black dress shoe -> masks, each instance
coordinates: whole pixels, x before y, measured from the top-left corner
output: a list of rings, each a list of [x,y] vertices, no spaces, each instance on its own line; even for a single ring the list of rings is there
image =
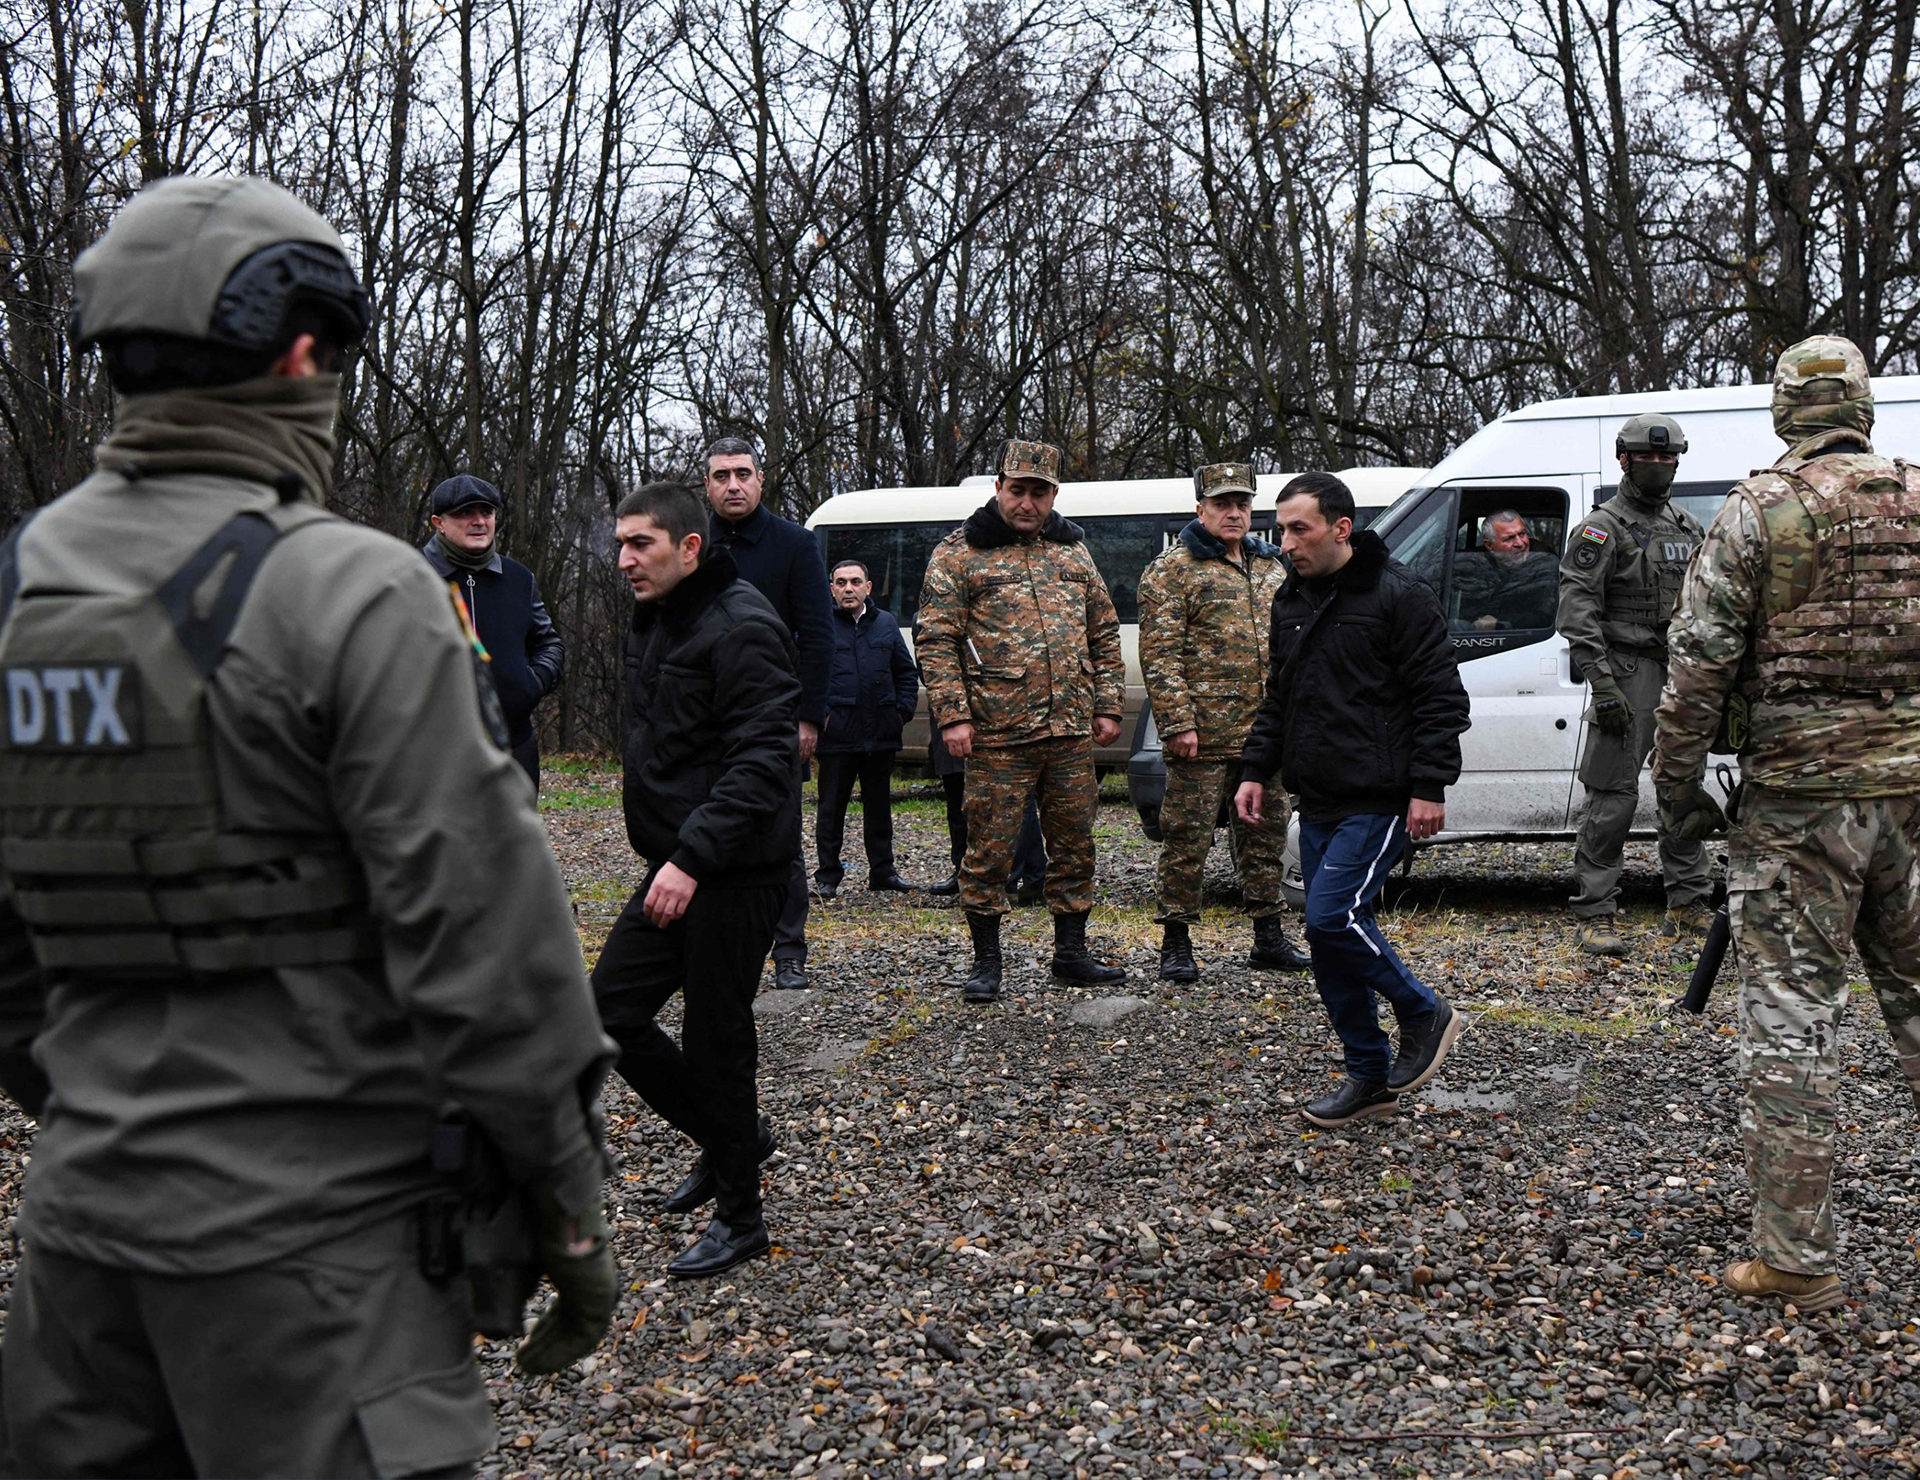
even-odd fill
[[[890,870],[883,874],[870,878],[867,887],[870,892],[917,892],[918,887],[901,877],[897,871]]]
[[[1360,1081],[1347,1078],[1332,1093],[1308,1103],[1302,1110],[1304,1117],[1314,1125],[1326,1128],[1337,1128],[1360,1120],[1390,1117],[1399,1112],[1398,1096],[1382,1081]]]
[[[1312,966],[1310,955],[1297,947],[1288,939],[1281,915],[1269,915],[1254,920],[1255,942],[1248,959],[1251,966],[1290,971],[1306,971]]]
[[[1398,1052],[1387,1079],[1387,1085],[1396,1094],[1413,1092],[1423,1087],[1437,1074],[1467,1021],[1464,1015],[1457,1014],[1443,998],[1438,1000],[1436,1009],[1402,1025]]]
[[[956,896],[959,892],[957,869],[945,879],[935,884],[927,886],[925,892],[935,896]]]
[[[666,1210],[673,1213],[688,1213],[712,1200],[716,1193],[717,1182],[706,1154],[702,1151],[687,1176],[664,1201]],[[759,1123],[758,1163],[764,1164],[777,1152],[778,1144],[766,1119],[761,1116]]]
[[[775,976],[774,985],[777,990],[804,990],[811,984],[803,962],[796,959],[781,959],[775,961]]]
[[[816,881],[814,891],[817,897],[824,901],[836,898],[839,890],[838,882]]]
[[[666,1266],[669,1276],[683,1279],[712,1277],[769,1251],[771,1243],[763,1218],[755,1217],[737,1229],[716,1215],[708,1224],[699,1239]]]
[[[1164,924],[1163,942],[1160,954],[1160,975],[1162,979],[1178,983],[1192,983],[1197,981],[1200,974],[1192,952],[1189,928],[1184,922],[1169,921]]]

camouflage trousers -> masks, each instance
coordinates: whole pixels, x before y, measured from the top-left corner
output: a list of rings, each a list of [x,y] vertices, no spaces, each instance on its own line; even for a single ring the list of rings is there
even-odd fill
[[[1093,904],[1094,849],[1093,830],[1098,795],[1089,736],[1052,737],[1016,746],[975,750],[967,763],[965,795],[967,850],[960,868],[960,900],[969,913],[1000,915],[1008,911],[1005,889],[1028,797],[1036,797],[1048,865],[1044,899],[1053,914],[1087,912]]]
[[[1754,1195],[1753,1235],[1758,1254],[1774,1267],[1815,1276],[1833,1271],[1838,1251],[1830,1186],[1836,1125],[1835,1097],[1843,1075],[1838,1032],[1847,997],[1848,944],[1857,945],[1908,1084],[1920,1109],[1920,796],[1852,801],[1790,796],[1747,788],[1729,843],[1730,915],[1740,978],[1740,1064],[1747,1086],[1741,1117],[1743,1148]]]
[[[1244,826],[1233,812],[1232,799],[1241,771],[1238,760],[1184,760],[1166,757],[1166,791],[1161,810],[1163,841],[1157,872],[1158,921],[1198,922],[1201,903],[1204,865],[1214,839],[1215,825],[1223,801],[1227,804],[1232,855],[1241,886],[1244,912],[1254,919],[1283,912],[1281,886],[1289,812],[1288,795],[1276,779],[1266,786],[1263,805],[1265,821],[1258,829]]]

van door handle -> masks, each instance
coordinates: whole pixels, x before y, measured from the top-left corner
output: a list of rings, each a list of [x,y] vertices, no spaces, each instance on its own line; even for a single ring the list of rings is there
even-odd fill
[[[1555,729],[1563,731],[1569,726],[1567,720],[1563,718],[1555,719]]]

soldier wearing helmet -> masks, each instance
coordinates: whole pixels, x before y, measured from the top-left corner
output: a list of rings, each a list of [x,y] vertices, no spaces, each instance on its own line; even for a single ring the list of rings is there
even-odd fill
[[[1593,699],[1579,773],[1587,794],[1574,865],[1576,890],[1570,901],[1579,946],[1591,954],[1625,956],[1628,947],[1615,926],[1623,852],[1637,805],[1639,775],[1652,746],[1654,713],[1667,672],[1667,625],[1702,530],[1694,516],[1670,503],[1670,490],[1687,440],[1678,422],[1661,414],[1630,417],[1615,438],[1622,478],[1616,493],[1575,529],[1561,564],[1556,626],[1569,645],[1572,662],[1590,687]],[[1711,891],[1705,847],[1697,840],[1680,840],[1662,828],[1658,844],[1666,897],[1666,931],[1674,935],[1703,933],[1711,918],[1706,902]]]
[[[1739,1123],[1753,1192],[1753,1257],[1726,1270],[1723,1287],[1746,1296],[1782,1296],[1809,1313],[1842,1301],[1831,1187],[1841,1017],[1848,998],[1848,946],[1857,948],[1893,1039],[1902,1073],[1920,1108],[1920,525],[1920,471],[1872,451],[1873,399],[1865,358],[1846,339],[1817,335],[1784,351],[1773,379],[1773,425],[1789,450],[1772,466],[1736,486],[1705,538],[1671,626],[1672,670],[1659,710],[1654,777],[1665,827],[1697,838],[1726,825],[1700,780],[1728,713],[1745,711],[1722,741],[1738,748],[1743,788],[1728,846],[1730,916],[1740,977],[1741,1064],[1748,1085]]]
[[[409,546],[326,513],[342,355],[364,336],[369,310],[334,228],[287,192],[262,180],[170,178],[144,188],[75,264],[75,341],[100,347],[120,401],[94,475],[26,521],[0,551],[0,1086],[39,1122],[16,1227],[21,1243],[0,1373],[11,1466],[24,1474],[409,1474],[466,1468],[494,1442],[445,1191],[457,1114],[497,1155],[508,1197],[529,1207],[536,1258],[560,1296],[520,1354],[529,1370],[553,1371],[593,1349],[609,1321],[616,1284],[601,1207],[604,1148],[595,1100],[612,1047],[599,1030],[559,874],[455,598]]]

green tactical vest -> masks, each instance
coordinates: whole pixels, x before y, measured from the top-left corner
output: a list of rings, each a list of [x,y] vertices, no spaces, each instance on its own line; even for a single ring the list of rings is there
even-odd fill
[[[1756,636],[1752,673],[1760,692],[1905,693],[1920,691],[1920,469],[1870,454],[1838,454],[1805,461],[1786,460],[1767,470],[1783,478],[1805,511],[1813,533],[1809,543],[1797,518],[1783,528],[1768,515],[1786,503],[1785,498],[1763,499],[1744,489],[1740,494],[1754,503],[1768,533],[1769,564],[1774,580],[1765,623]],[[1792,593],[1804,591],[1804,599],[1789,607]]]
[[[90,980],[214,976],[373,959],[380,947],[359,865],[338,838],[236,832],[223,827],[207,710],[207,693],[260,565],[277,539],[328,516],[308,505],[237,514],[150,594],[20,588],[18,552],[25,525],[0,550],[0,677],[6,710],[0,728],[0,858],[41,969],[57,976]]]

